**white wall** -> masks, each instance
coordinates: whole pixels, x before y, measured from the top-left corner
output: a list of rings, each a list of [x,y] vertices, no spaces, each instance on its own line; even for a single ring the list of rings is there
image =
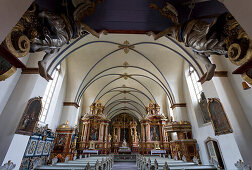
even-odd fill
[[[10,159],[15,165],[16,163],[16,168],[15,166],[14,170],[18,170],[19,168],[20,163],[21,165],[22,157],[20,156],[24,155],[24,154],[26,147],[27,144],[29,140],[29,136],[27,136],[23,135],[15,134],[9,148],[8,152],[5,157],[3,163],[3,164],[7,163]]]
[[[203,121],[199,111],[200,111],[197,107],[197,101],[196,96],[195,96],[193,87],[190,80],[187,76],[188,76],[188,72],[186,69],[185,73],[186,72],[184,76],[184,92],[187,105],[188,115],[192,126],[192,130],[193,138],[196,139],[200,149],[200,153],[201,161],[205,164],[209,164],[207,152],[207,149],[204,142],[209,137],[216,139],[218,141],[224,162],[225,165],[227,169],[236,169],[234,165],[235,162],[242,158],[238,147],[234,137],[232,133],[230,134],[215,136],[213,128],[211,124],[212,123],[208,123],[203,125]],[[212,82],[207,82],[207,84],[203,86],[204,91],[207,98],[212,97],[218,97],[217,93]]]
[[[0,90],[1,88],[0,93],[1,91],[0,96],[0,116],[2,112],[9,99],[10,96],[18,81],[21,74],[21,69],[17,69],[17,71],[10,77],[3,81],[0,81]],[[22,58],[20,58],[21,61],[25,64],[26,64],[29,57],[29,55],[26,56]]]
[[[251,115],[252,107],[251,103],[252,95],[252,89],[247,90],[243,90],[242,87],[242,81],[245,81],[240,77],[242,76],[238,75],[232,74],[233,71],[239,67],[235,65],[230,62],[229,59],[228,59],[224,57],[219,57],[221,63],[225,71],[228,71],[228,78],[240,103],[244,111],[249,122],[251,127],[252,127],[252,113]]]

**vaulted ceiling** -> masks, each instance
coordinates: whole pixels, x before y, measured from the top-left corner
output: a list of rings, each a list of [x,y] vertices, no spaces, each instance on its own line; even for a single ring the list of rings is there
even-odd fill
[[[105,107],[105,113],[110,119],[118,114],[127,112],[140,118],[144,115],[146,106],[152,101],[161,105],[161,111],[167,115],[168,109],[168,99],[171,104],[184,102],[184,98],[182,86],[183,81],[182,74],[184,62],[187,62],[195,68],[201,77],[203,71],[199,64],[190,53],[190,49],[187,49],[172,39],[164,37],[157,41],[154,41],[153,38],[143,34],[113,34],[103,35],[98,39],[88,34],[74,41],[57,55],[55,59],[51,62],[49,69],[50,71],[65,59],[67,62],[67,72],[68,80],[66,101],[74,101],[83,104],[83,113],[87,113],[92,102],[99,100]]]
[[[138,31],[145,32],[150,30],[155,31],[161,31],[172,24],[169,20],[161,15],[158,10],[150,8],[149,5],[153,3],[162,8],[166,1],[138,0],[129,0],[125,1],[111,0],[106,0],[96,5],[94,14],[90,16],[84,16],[83,21],[92,28],[98,30],[105,29],[110,31],[109,35],[103,35],[98,39],[91,35],[87,34],[73,41],[58,54],[50,63],[48,70],[51,73],[55,67],[65,59],[67,62],[67,76],[68,76],[66,101],[73,101],[82,105],[82,109],[83,114],[89,112],[89,106],[94,102],[98,100],[105,106],[105,113],[110,119],[121,113],[129,113],[141,119],[144,115],[146,106],[152,101],[158,103],[161,107],[161,112],[166,115],[169,111],[168,101],[171,104],[184,102],[183,85],[182,75],[185,62],[194,67],[200,77],[204,72],[199,63],[194,57],[191,50],[185,47],[169,37],[164,37],[156,41],[144,34],[114,34],[110,32],[123,31]],[[225,7],[216,0],[172,0],[168,1],[175,6],[178,11],[180,24],[190,19],[222,13],[226,11]],[[59,4],[63,0],[37,0],[41,7],[57,11]]]

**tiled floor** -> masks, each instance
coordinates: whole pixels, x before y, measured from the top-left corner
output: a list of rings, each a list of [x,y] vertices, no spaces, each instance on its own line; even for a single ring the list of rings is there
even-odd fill
[[[115,162],[112,170],[138,170],[137,165],[136,167],[136,162]]]

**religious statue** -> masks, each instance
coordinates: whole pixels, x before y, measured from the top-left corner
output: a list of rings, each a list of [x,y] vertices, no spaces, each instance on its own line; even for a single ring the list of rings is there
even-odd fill
[[[125,137],[123,140],[122,147],[127,147],[127,143]]]
[[[94,9],[95,5],[94,1],[90,0],[71,1],[65,0],[60,0],[60,11],[54,12],[46,10],[42,10],[34,3],[22,17],[15,27],[13,28],[11,32],[6,38],[4,43],[11,53],[17,57],[21,57],[25,56],[29,52],[36,52],[43,51],[46,53],[41,61],[38,62],[39,70],[40,75],[49,81],[47,70],[47,64],[51,57],[55,55],[61,48],[63,46],[69,43],[73,39],[77,38],[85,32],[88,32],[98,38],[103,31],[99,33],[92,29],[81,21],[84,15],[89,15]]]
[[[179,25],[177,17],[178,17],[176,9],[169,3],[169,7],[165,6],[165,12],[161,12],[164,10],[158,8],[155,4],[150,7],[160,10],[161,14],[167,17],[173,21],[174,25],[169,27],[163,31],[157,34],[148,31],[147,35],[153,35],[155,41],[156,40],[167,35],[172,37],[179,41],[184,43],[186,47],[191,47],[196,55],[205,65],[207,71],[201,79],[201,83],[211,80],[214,75],[216,65],[211,63],[209,59],[209,55],[227,55],[232,62],[237,65],[240,65],[248,61],[251,57],[250,44],[250,40],[248,36],[238,23],[230,13],[225,13],[217,17],[213,22],[209,23],[203,20],[207,18],[195,19]]]

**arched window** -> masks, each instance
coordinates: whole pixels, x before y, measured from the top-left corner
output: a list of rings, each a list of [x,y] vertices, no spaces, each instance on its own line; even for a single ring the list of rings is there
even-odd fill
[[[54,71],[52,75],[53,80],[49,80],[49,81],[46,88],[44,95],[42,99],[42,103],[43,107],[40,117],[39,121],[42,123],[45,123],[48,112],[53,95],[58,79],[60,72],[60,65],[58,65],[56,69]]]
[[[191,79],[194,89],[196,96],[199,102],[201,99],[201,94],[203,91],[202,87],[200,82],[198,82],[199,78],[196,72],[192,66],[190,66],[189,69],[189,75]]]
[[[203,119],[203,123],[207,123],[211,121],[210,118],[210,117],[207,110],[207,100],[203,91],[203,89],[200,82],[198,82],[199,78],[196,72],[193,67],[190,66],[189,69],[189,76],[193,85],[194,91],[200,107],[201,111],[202,119]]]

